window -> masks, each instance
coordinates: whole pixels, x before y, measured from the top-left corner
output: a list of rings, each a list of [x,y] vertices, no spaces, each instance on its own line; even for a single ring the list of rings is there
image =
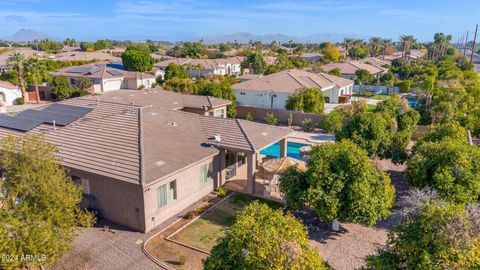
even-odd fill
[[[212,181],[213,179],[213,165],[214,164],[211,163],[201,166],[200,174],[200,178],[202,183],[206,183]]]
[[[215,111],[214,115],[215,117],[219,117],[223,118],[224,116],[224,110],[222,109]]]
[[[158,208],[160,208],[176,200],[177,196],[176,189],[176,180],[174,180],[157,188],[157,194]]]

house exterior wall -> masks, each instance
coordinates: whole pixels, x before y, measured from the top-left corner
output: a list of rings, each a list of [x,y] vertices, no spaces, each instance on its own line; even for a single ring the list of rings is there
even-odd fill
[[[219,164],[218,155],[207,159],[206,159],[182,171],[178,172],[171,176],[165,178],[154,184],[144,187],[145,222],[146,226],[144,231],[147,232],[168,219],[177,214],[214,190],[218,176]],[[158,198],[157,191],[160,186],[170,183],[172,181],[176,181],[176,200],[160,208],[158,206]],[[201,172],[201,167],[212,162],[213,170],[213,179],[207,183],[203,183],[200,178]]]
[[[270,91],[247,91],[239,89],[234,89],[238,105],[243,106],[248,106],[264,108],[285,109],[286,100],[290,94],[286,93],[273,93]],[[274,95],[273,100],[273,105],[272,102],[272,94]]]
[[[2,102],[7,105],[13,105],[16,98],[18,98],[22,96],[21,90],[19,88],[15,89],[4,88],[0,87],[0,102]]]
[[[77,184],[82,185],[84,190],[84,197],[81,204],[82,208],[91,208],[96,210],[101,217],[111,221],[122,225],[134,230],[144,231],[145,225],[143,198],[143,191],[141,186],[136,184],[126,182],[73,169],[70,169],[70,175],[80,178]],[[88,194],[85,194],[88,186]]]
[[[198,114],[200,115],[213,116],[225,118],[227,117],[227,106],[223,106],[221,107],[216,108],[209,110],[205,110],[202,108],[190,108],[186,107],[181,110],[183,111]]]

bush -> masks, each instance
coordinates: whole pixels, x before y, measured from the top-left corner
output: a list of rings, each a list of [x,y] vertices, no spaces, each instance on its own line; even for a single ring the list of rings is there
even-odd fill
[[[287,124],[288,126],[292,126],[293,120],[293,116],[291,112],[288,116],[287,120]]]
[[[402,93],[409,93],[412,85],[412,81],[410,80],[403,80],[405,81],[401,81],[397,82],[397,86],[399,87],[399,91]]]
[[[278,125],[278,120],[274,113],[267,113],[264,119],[265,122],[270,125],[274,125],[274,126]]]
[[[186,256],[182,254],[181,256],[180,254],[178,261],[179,265],[185,265],[187,260],[187,257]]]
[[[64,99],[69,98],[74,90],[68,78],[64,76],[58,76],[54,77],[53,82],[54,87],[52,89],[51,93],[51,97],[55,99]]]
[[[320,128],[329,133],[335,133],[339,131],[343,128],[344,122],[345,117],[340,113],[339,112],[334,110],[329,113],[325,115],[323,120],[320,124]]]
[[[216,192],[217,196],[220,197],[225,197],[227,195],[228,191],[225,187],[222,186],[218,188]]]
[[[302,130],[305,131],[313,131],[315,129],[315,125],[312,120],[313,119],[307,118],[302,121]]]
[[[14,103],[18,105],[22,105],[25,104],[25,100],[24,97],[20,97],[16,98]]]
[[[71,93],[70,97],[78,97],[88,95],[90,94],[90,92],[86,90],[76,89]]]
[[[253,121],[254,119],[254,118],[250,112],[248,112],[245,118],[247,121]]]

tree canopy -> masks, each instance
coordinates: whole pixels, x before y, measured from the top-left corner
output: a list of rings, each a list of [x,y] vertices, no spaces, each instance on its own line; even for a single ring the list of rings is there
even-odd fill
[[[264,74],[268,67],[268,65],[260,51],[250,51],[245,57],[242,63],[242,68],[245,69],[249,69],[251,68],[253,73],[256,74]]]
[[[322,221],[331,221],[336,219],[369,225],[374,225],[378,220],[390,216],[390,209],[393,205],[395,189],[391,184],[388,175],[377,170],[370,161],[366,152],[352,142],[346,140],[331,144],[325,144],[314,147],[309,154],[310,158],[307,162],[308,169],[305,173],[297,172],[292,169],[287,170],[280,176],[280,189],[284,193],[287,204],[293,208],[300,208],[304,206],[310,206],[316,211]]]
[[[40,137],[28,135],[24,137],[6,137],[0,141],[1,153],[1,164],[3,177],[0,181],[0,244],[0,255],[14,255],[33,254],[44,255],[46,257],[26,263],[19,260],[7,261],[1,261],[8,266],[31,265],[42,265],[54,263],[61,255],[67,251],[77,232],[76,225],[90,225],[94,222],[92,216],[80,210],[79,206],[82,196],[82,192],[68,176],[64,168],[60,166],[54,155],[56,151],[55,147],[47,143]]]
[[[280,210],[274,210],[266,205],[255,201],[248,206],[238,215],[234,224],[231,228],[227,230],[226,235],[218,241],[217,245],[212,248],[211,255],[204,260],[204,270],[224,270],[247,269],[269,270],[274,269],[302,269],[306,270],[313,269],[325,269],[325,266],[320,257],[319,253],[309,245],[306,229],[303,224],[290,214],[285,214]]]
[[[415,148],[415,153],[407,163],[407,167],[404,173],[406,182],[414,187],[422,188],[429,187],[437,191],[441,196],[450,201],[457,203],[462,203],[477,202],[480,197],[480,162],[480,149],[474,145],[461,144],[454,141],[446,140],[438,142],[425,142]]]
[[[308,88],[297,92],[293,94],[288,97],[286,103],[285,108],[289,110],[300,111],[319,114],[323,113],[324,107],[324,103],[325,103],[323,95],[319,89],[315,88]]]
[[[153,66],[154,62],[153,58],[150,55],[143,51],[135,49],[127,49],[122,55],[122,60],[123,64],[128,70],[133,71],[146,72],[151,70]]]
[[[480,218],[480,209],[478,205],[467,208],[433,199],[419,203],[416,210],[411,212],[409,217],[389,234],[389,246],[378,254],[367,259],[367,269],[383,270],[406,269],[477,269],[480,265]]]

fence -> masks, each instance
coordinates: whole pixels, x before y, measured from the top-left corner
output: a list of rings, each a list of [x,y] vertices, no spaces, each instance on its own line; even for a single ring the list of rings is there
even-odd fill
[[[308,118],[312,120],[315,125],[317,125],[323,121],[323,115],[319,114],[306,113],[281,109],[275,109],[261,108],[245,106],[237,106],[237,117],[245,119],[249,112],[254,119],[255,120],[260,121],[264,121],[265,116],[269,113],[273,113],[277,118],[280,123],[284,124],[288,124],[288,119],[291,114],[292,120],[292,125],[301,126],[303,120]]]
[[[399,93],[399,88],[395,86],[396,87],[388,87],[380,85],[354,85],[353,87],[353,91],[356,92],[361,92],[365,91],[374,92],[379,92],[382,94],[388,94]]]

